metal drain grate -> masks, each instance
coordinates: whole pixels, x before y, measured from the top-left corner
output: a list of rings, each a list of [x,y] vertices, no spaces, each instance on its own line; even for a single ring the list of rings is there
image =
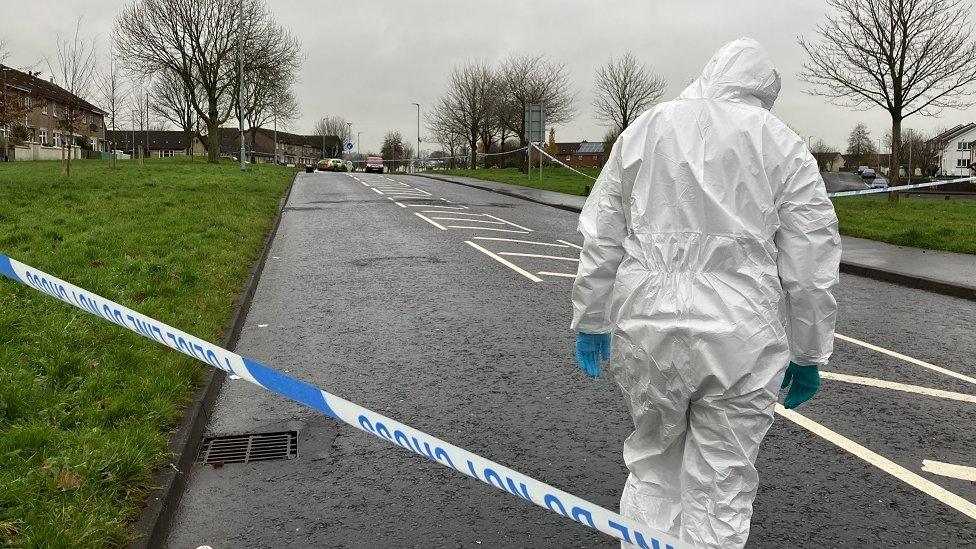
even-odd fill
[[[221,436],[204,438],[197,462],[208,464],[245,463],[261,461],[292,459],[297,458],[297,431]]]

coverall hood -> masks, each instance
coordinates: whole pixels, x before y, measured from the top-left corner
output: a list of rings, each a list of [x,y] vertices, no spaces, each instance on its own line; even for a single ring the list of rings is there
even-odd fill
[[[740,38],[722,46],[713,56],[703,69],[701,76],[680,94],[680,99],[699,99],[704,98],[745,103],[771,110],[780,90],[781,82],[779,74],[765,49],[756,41],[750,38]]]

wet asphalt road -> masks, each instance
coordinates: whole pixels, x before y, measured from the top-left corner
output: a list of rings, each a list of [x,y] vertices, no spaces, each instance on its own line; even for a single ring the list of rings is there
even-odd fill
[[[320,173],[299,175],[236,350],[343,397],[613,510],[627,474],[619,453],[631,423],[614,383],[606,379],[589,382],[574,365],[568,293],[575,262],[510,254],[574,257],[576,214],[480,190],[417,177]],[[243,381],[226,382],[208,427],[210,435],[299,430],[299,456],[296,460],[195,467],[168,540],[171,547],[533,547],[616,547],[612,539],[265,392]],[[777,417],[757,460],[761,477],[750,547],[963,547],[976,545],[976,520],[789,421]],[[968,501],[976,502],[976,483],[922,472],[922,459],[976,467],[976,403],[825,379],[820,395],[797,411]],[[838,332],[972,377],[976,376],[975,305],[971,302],[845,275],[837,294],[841,309]],[[839,340],[828,371],[976,395],[974,384]],[[471,241],[524,271],[523,275],[466,243]],[[555,244],[551,246],[489,239],[503,238]]]

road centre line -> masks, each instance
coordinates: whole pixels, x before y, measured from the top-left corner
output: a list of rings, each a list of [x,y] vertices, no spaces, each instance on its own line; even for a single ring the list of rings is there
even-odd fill
[[[857,443],[804,416],[777,403],[775,407],[776,413],[828,441],[859,458],[975,520],[976,520],[976,505],[956,494],[930,481]]]
[[[503,229],[488,227],[466,226],[448,225],[447,228],[462,229],[481,230],[502,232],[520,234],[529,234],[524,231],[511,230],[507,229]]]
[[[550,276],[568,278],[576,278],[577,274],[551,272],[545,271],[541,271],[536,274],[546,276]]]
[[[930,460],[922,460],[922,470],[937,475],[954,478],[967,481],[976,482],[976,468]]]
[[[465,243],[480,251],[486,255],[526,277],[534,282],[540,282],[543,280],[519,267],[486,249],[471,241],[465,241]]]
[[[966,402],[976,403],[976,395],[953,392],[921,386],[900,383],[871,378],[850,375],[829,371],[820,371],[821,378],[826,379],[861,385],[894,390],[911,393]]]
[[[418,212],[414,212],[414,214],[424,220],[438,228],[442,230],[446,230],[446,227],[445,227],[434,221],[430,219]]]
[[[946,369],[924,361],[887,349],[847,336],[835,332],[835,338],[879,352],[908,362],[970,383],[976,384],[976,379],[954,371]]]
[[[499,255],[509,256],[537,258],[546,259],[568,261],[577,262],[580,260],[577,258],[571,258],[556,256],[534,254],[514,252],[499,252]]]
[[[564,240],[558,240],[556,241],[581,250],[583,249],[583,247]]]
[[[472,237],[477,240],[499,241],[519,243],[532,244],[556,247],[565,248],[569,246],[563,244],[559,244],[540,242],[526,240],[512,239],[496,237]]]

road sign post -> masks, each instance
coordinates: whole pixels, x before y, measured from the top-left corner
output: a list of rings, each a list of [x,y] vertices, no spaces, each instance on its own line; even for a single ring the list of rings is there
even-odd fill
[[[525,105],[524,112],[525,139],[529,145],[527,149],[527,168],[529,176],[531,176],[531,144],[536,142],[540,143],[544,142],[545,136],[545,114],[543,105],[529,103]],[[541,154],[540,156],[540,167],[541,165]]]

